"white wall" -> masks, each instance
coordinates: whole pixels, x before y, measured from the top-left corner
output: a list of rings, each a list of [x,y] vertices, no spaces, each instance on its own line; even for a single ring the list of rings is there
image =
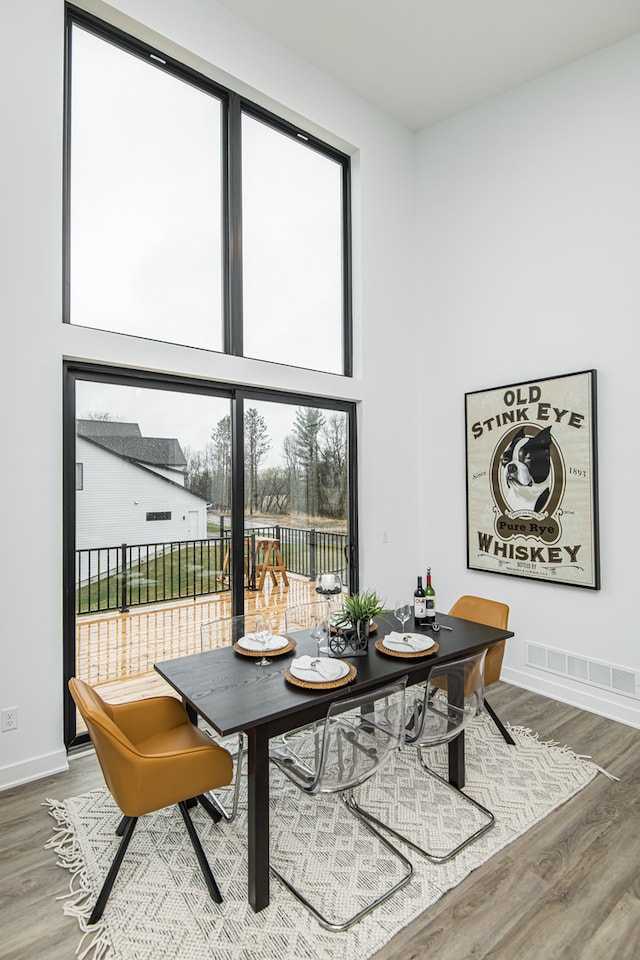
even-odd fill
[[[503,677],[515,683],[640,727],[639,701],[525,666],[524,643],[531,641],[629,669],[639,670],[635,552],[639,529],[634,483],[640,468],[640,449],[636,443],[637,346],[630,337],[640,311],[640,34],[420,133],[418,140],[419,220],[419,302],[435,360],[422,390],[422,407],[430,410],[430,448],[437,458],[424,464],[423,552],[432,564],[441,607],[446,610],[460,593],[480,594],[508,602],[516,637],[508,643]],[[465,570],[464,392],[592,368],[597,369],[602,589],[594,591]]]
[[[268,107],[280,103],[285,114],[306,118],[313,129],[354,152],[354,234],[356,377],[352,380],[68,326],[61,323],[62,226],[63,0],[25,0],[3,8],[3,55],[1,59],[3,152],[0,184],[3,219],[0,255],[0,292],[4,342],[0,357],[4,450],[14,469],[2,471],[4,565],[1,644],[0,707],[19,707],[19,730],[0,734],[0,788],[65,767],[62,724],[62,358],[87,360],[356,400],[360,405],[359,464],[361,483],[360,523],[363,585],[376,585],[390,596],[413,579],[418,558],[416,505],[418,484],[417,472],[401,470],[395,440],[410,458],[416,423],[414,375],[418,369],[410,333],[414,315],[413,260],[414,136],[321,73],[241,22],[211,0],[121,0],[120,10],[146,24],[145,29],[129,25],[124,15],[92,3],[94,11],[107,11],[118,24],[138,30],[141,36],[217,76],[212,64],[257,91]],[[154,29],[187,49],[181,50],[152,36]],[[389,529],[389,544],[382,546],[378,532],[383,525]]]

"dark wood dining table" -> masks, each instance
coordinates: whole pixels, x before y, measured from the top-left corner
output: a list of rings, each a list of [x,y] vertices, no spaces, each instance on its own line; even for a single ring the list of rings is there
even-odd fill
[[[407,674],[409,686],[425,680],[433,664],[451,661],[475,650],[513,636],[513,632],[438,614],[438,622],[451,630],[444,629],[432,634],[440,648],[434,653],[416,658],[395,657],[378,652],[374,641],[399,628],[392,613],[376,616],[378,628],[369,641],[369,654],[350,659],[357,669],[357,676],[347,686],[320,690],[295,687],[284,678],[285,669],[296,656],[316,653],[315,643],[305,630],[291,635],[298,646],[288,654],[272,657],[269,666],[257,666],[255,659],[238,654],[231,646],[154,664],[155,670],[179,693],[194,723],[199,716],[222,737],[243,731],[247,738],[248,899],[255,912],[269,904],[269,740],[291,730],[322,719],[333,701],[377,689]],[[464,786],[464,733],[449,744],[449,781],[459,787]]]

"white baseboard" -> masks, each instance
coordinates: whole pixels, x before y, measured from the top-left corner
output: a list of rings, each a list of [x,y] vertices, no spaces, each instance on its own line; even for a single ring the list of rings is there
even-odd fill
[[[612,720],[640,729],[640,705],[635,701],[613,695],[609,697],[599,696],[592,687],[579,689],[577,684],[573,685],[563,683],[561,679],[551,677],[547,674],[536,676],[530,673],[503,666],[500,679],[513,685]]]
[[[52,753],[8,766],[0,767],[0,792],[20,785],[68,770],[68,762],[66,750],[61,749]]]

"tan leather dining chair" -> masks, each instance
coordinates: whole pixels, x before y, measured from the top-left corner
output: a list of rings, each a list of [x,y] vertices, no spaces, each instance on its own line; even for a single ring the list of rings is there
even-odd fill
[[[455,602],[449,611],[450,615],[463,619],[492,626],[501,629],[507,629],[510,610],[508,605],[497,601],[470,595],[463,595]],[[506,642],[503,640],[488,647],[485,661],[484,680],[485,687],[499,680]],[[485,697],[484,706],[507,743],[514,745],[513,739]]]
[[[116,704],[106,703],[91,686],[77,678],[70,678],[68,688],[85,722],[107,785],[116,803],[124,815],[116,831],[122,840],[88,922],[93,925],[100,919],[139,817],[174,804],[178,805],[212,899],[219,903],[222,897],[188,811],[197,800],[217,823],[221,815],[204,792],[232,783],[233,766],[231,754],[191,723],[184,707],[175,697],[163,696]]]

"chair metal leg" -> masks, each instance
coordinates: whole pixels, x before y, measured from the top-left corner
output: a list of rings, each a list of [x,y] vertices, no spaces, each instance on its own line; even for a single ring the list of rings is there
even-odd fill
[[[205,854],[198,836],[188,811],[187,804],[185,801],[181,801],[178,805],[182,815],[205,880],[209,892],[213,900],[218,903],[222,903],[222,897]]]
[[[128,822],[131,818],[125,815],[124,815],[118,825],[116,829],[116,835],[122,837],[126,828]]]
[[[228,822],[232,822],[235,818],[237,813],[239,796],[244,748],[243,734],[241,733],[238,739],[238,747],[233,798],[231,812],[228,812],[216,795],[211,793],[205,796],[211,806]],[[217,822],[216,818],[209,808],[209,807],[203,804],[212,817]]]
[[[215,823],[218,823],[222,818],[222,814],[218,809],[216,805],[211,801],[207,795],[202,794],[197,796],[197,800],[206,811]]]
[[[103,885],[95,905],[88,921],[88,925],[93,925],[101,919],[104,909],[128,846],[138,819],[137,817],[124,817],[121,821],[116,832],[123,837],[122,838],[111,867]],[[122,834],[118,833],[122,826]]]
[[[457,845],[444,854],[438,855],[428,851],[375,816],[361,807],[353,799],[353,804],[360,815],[394,836],[431,862],[439,864],[444,863],[454,858],[460,851],[483,835],[494,826],[495,820],[493,813],[471,797],[429,768],[424,762],[419,748],[419,754],[422,765],[427,773],[446,787],[484,814],[488,821],[473,833],[465,838]]]
[[[370,824],[362,815],[353,798],[351,790],[342,794],[342,799],[348,811],[362,823],[364,827],[380,841],[400,862],[404,868],[404,874],[398,881],[372,901],[367,904],[355,914],[342,922],[332,921],[321,913],[319,909],[310,902],[274,865],[270,863],[270,870],[316,918],[323,928],[336,932],[341,932],[348,929],[407,884],[413,874],[413,865],[391,842]]]
[[[487,711],[505,740],[505,741],[511,745],[515,745],[515,741],[505,727],[502,722],[486,699],[485,697],[484,702],[484,706]]]

